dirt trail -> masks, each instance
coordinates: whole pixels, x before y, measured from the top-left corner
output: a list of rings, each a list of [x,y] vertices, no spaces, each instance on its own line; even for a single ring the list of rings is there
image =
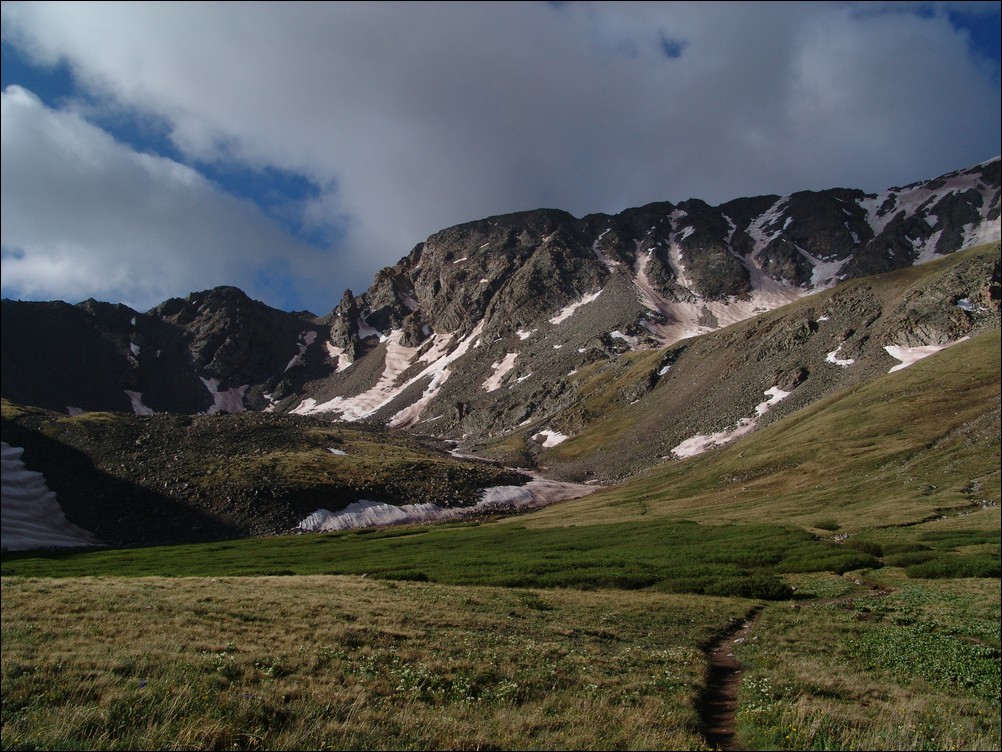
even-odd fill
[[[697,701],[697,710],[701,723],[701,731],[710,749],[727,751],[743,749],[736,736],[735,721],[737,706],[737,696],[743,667],[734,655],[734,647],[737,640],[745,638],[757,619],[762,607],[751,609],[744,619],[738,619],[732,622],[728,629],[705,649],[708,662],[705,687]]]
[[[706,647],[707,667],[705,685],[695,705],[700,718],[701,731],[709,748],[723,752],[734,752],[744,749],[736,734],[736,714],[738,703],[737,698],[743,667],[734,654],[735,645],[746,638],[757,620],[763,606],[754,607],[743,619],[735,619],[724,632]],[[892,588],[879,587],[871,584],[869,592],[845,595],[836,598],[808,600],[791,605],[795,609],[833,604],[850,603],[854,601],[882,597],[894,592]]]

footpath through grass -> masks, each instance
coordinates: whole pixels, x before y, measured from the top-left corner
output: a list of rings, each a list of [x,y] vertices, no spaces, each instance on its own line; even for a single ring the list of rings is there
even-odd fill
[[[2,579],[2,725],[3,749],[698,749],[702,744],[692,700],[702,679],[704,664],[699,645],[749,608],[749,601],[640,592],[476,588],[340,577],[315,577]]]
[[[3,577],[2,723],[3,749],[704,749],[694,705],[704,678],[703,646],[756,603],[752,600],[638,591],[470,587],[334,576],[216,578],[103,577],[55,578]],[[737,719],[740,738],[748,749],[999,749],[999,585],[988,579],[910,581],[899,568],[879,572],[882,584],[896,588],[888,597],[826,603],[769,603],[737,653],[745,666]],[[785,576],[801,593],[827,598],[872,592],[855,584],[862,574],[812,574]]]

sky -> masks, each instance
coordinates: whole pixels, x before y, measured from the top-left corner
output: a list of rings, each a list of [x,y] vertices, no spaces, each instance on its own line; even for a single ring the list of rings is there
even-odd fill
[[[489,216],[544,207],[564,209],[577,216],[693,197],[715,204],[743,196],[850,187],[876,192],[980,163],[1000,155],[1000,3],[705,2],[187,3],[3,2],[1,19],[2,166],[2,296],[21,300],[104,300],[144,311],[168,298],[227,284],[277,308],[326,314],[348,288],[361,294],[381,268],[392,265],[439,229]]]

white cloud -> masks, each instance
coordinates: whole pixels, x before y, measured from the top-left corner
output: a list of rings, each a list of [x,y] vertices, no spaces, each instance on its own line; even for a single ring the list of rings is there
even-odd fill
[[[143,310],[171,296],[220,284],[239,284],[252,293],[255,289],[255,268],[306,261],[307,250],[276,227],[251,203],[225,194],[191,168],[165,158],[139,153],[113,140],[108,134],[71,113],[50,110],[28,91],[12,86],[2,93],[2,243],[5,253],[2,268],[3,287],[15,296],[63,298],[74,301],[89,297],[122,301]]]
[[[572,3],[556,8],[544,3],[95,4],[75,2],[4,5],[4,38],[39,61],[65,60],[90,92],[165,119],[175,143],[190,159],[226,159],[296,171],[326,189],[303,212],[319,223],[348,221],[342,252],[330,258],[331,305],[345,285],[364,289],[380,266],[393,263],[429,234],[457,222],[546,205],[580,214],[695,196],[714,203],[745,195],[845,186],[878,190],[976,163],[999,154],[999,86],[935,5],[925,18],[899,10],[908,4],[794,3]],[[662,52],[667,39],[682,55],[669,60]]]

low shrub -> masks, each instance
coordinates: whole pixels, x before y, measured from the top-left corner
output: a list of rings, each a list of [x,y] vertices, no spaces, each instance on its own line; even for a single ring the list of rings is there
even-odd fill
[[[958,555],[944,555],[931,560],[906,567],[906,572],[909,577],[929,579],[974,577],[981,578],[998,578],[1002,577],[999,558],[983,555],[962,556]]]
[[[873,541],[854,539],[845,542],[845,547],[877,557],[882,557],[884,554],[884,550],[881,544]]]

